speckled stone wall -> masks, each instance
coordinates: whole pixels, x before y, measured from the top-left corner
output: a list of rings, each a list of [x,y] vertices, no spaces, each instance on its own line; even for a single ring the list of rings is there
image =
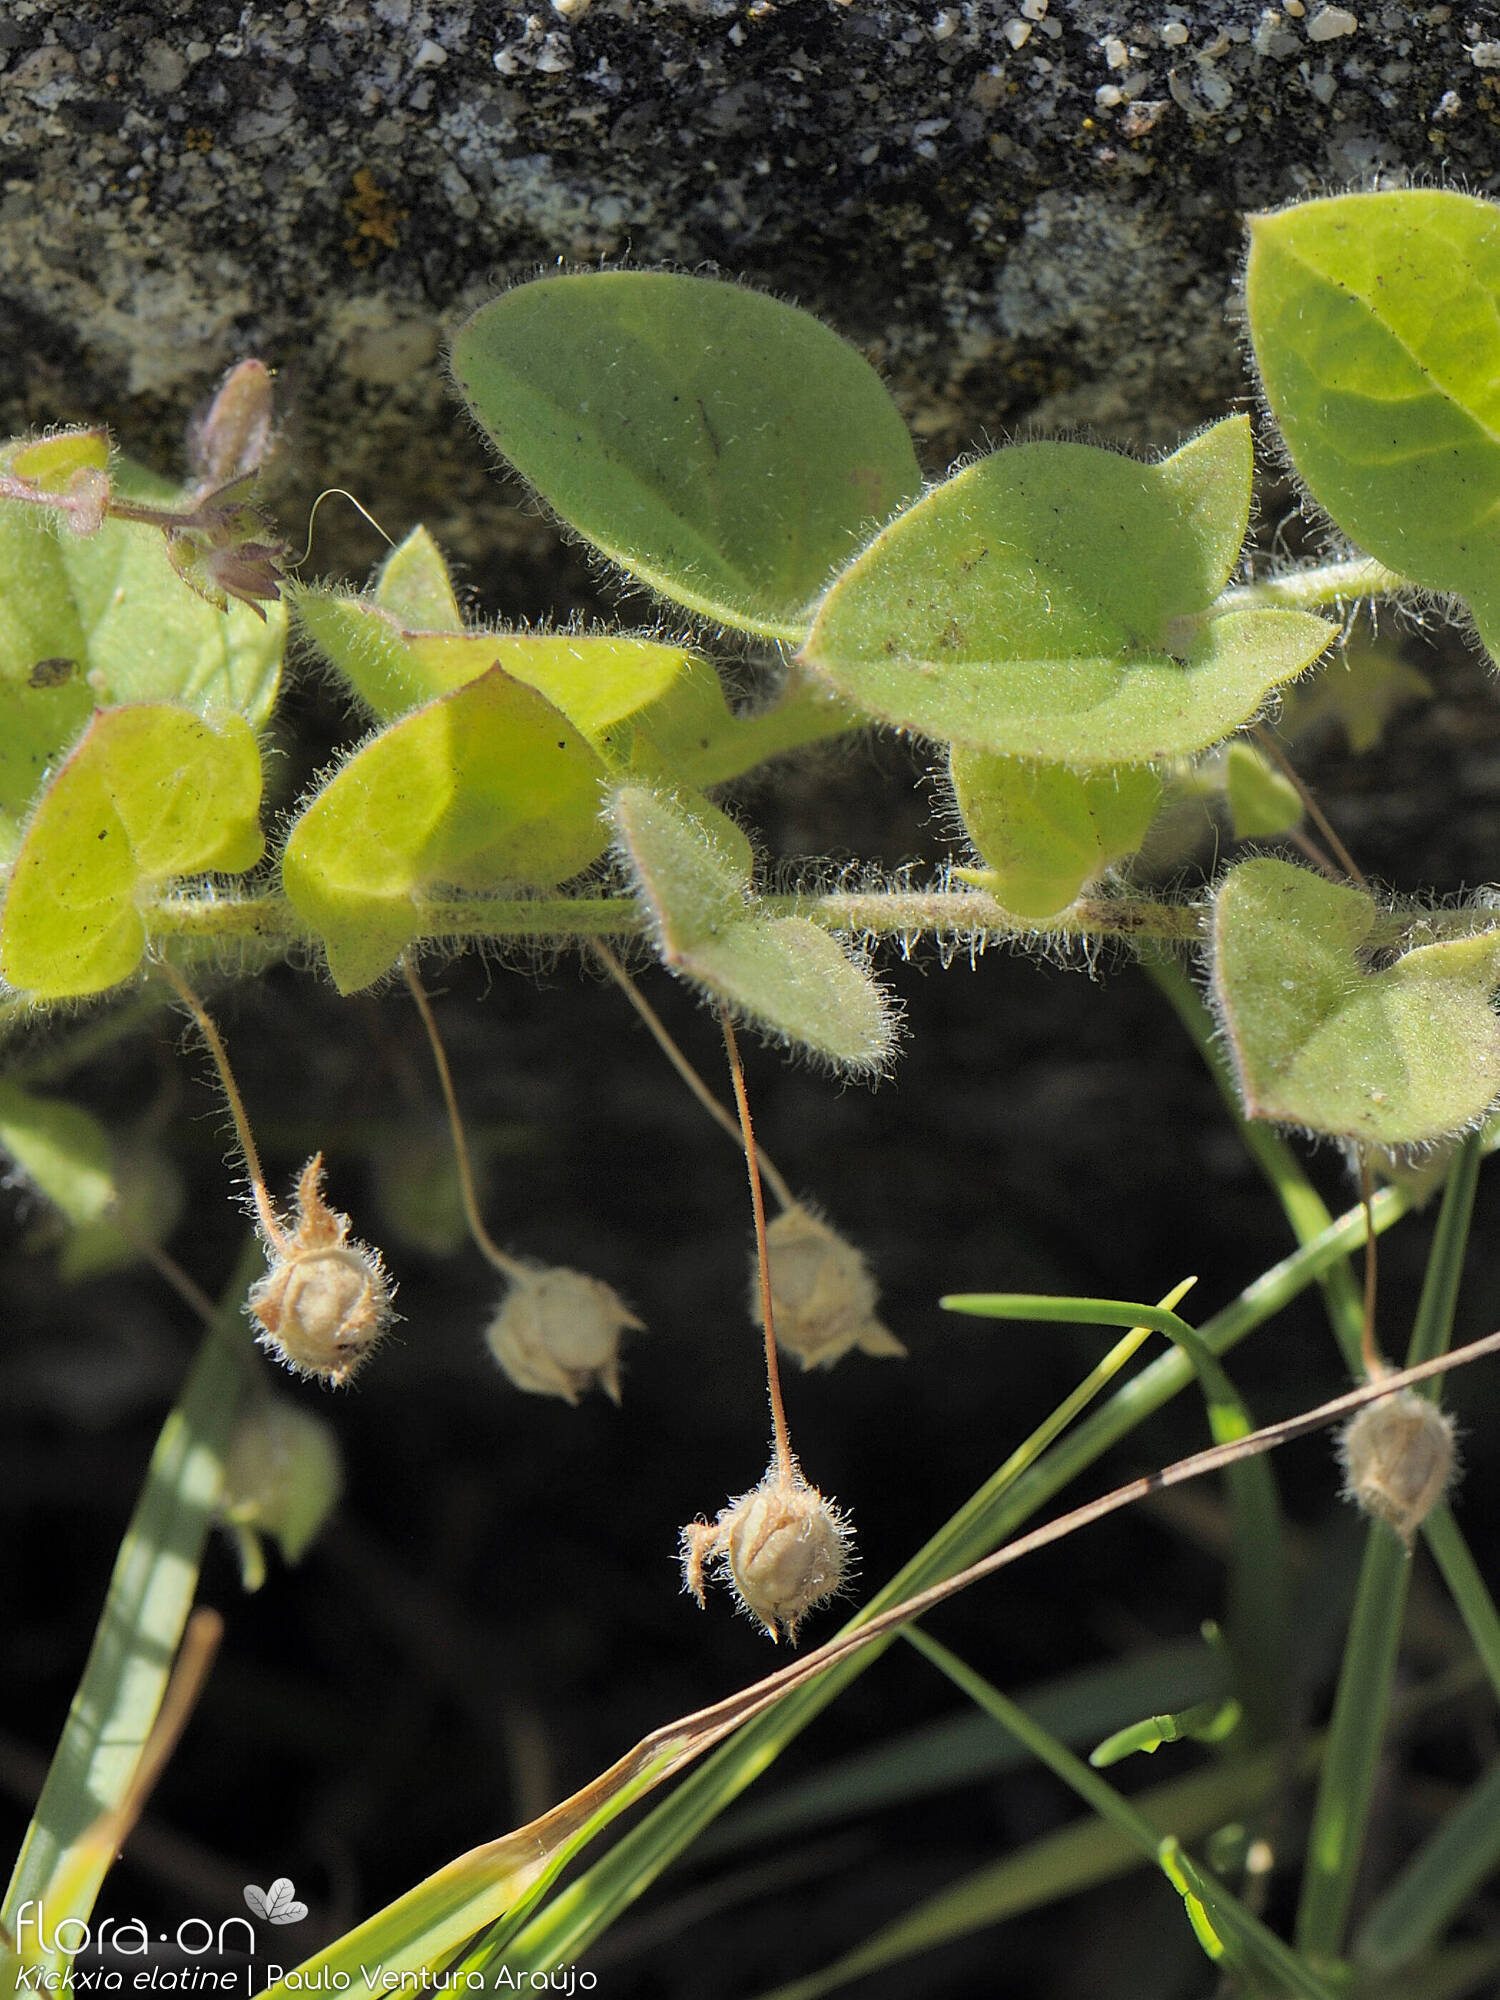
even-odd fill
[[[884,367],[938,471],[955,452],[1018,425],[1091,426],[1105,436],[1161,443],[1245,392],[1230,303],[1243,209],[1389,174],[1449,175],[1482,192],[1499,168],[1500,9],[1208,0],[1130,10],[1098,0],[931,0],[919,7],[872,0],[557,0],[531,8],[488,0],[136,0],[10,0],[0,12],[0,419],[8,428],[102,412],[134,448],[162,458],[224,365],[255,352],[280,369],[292,499],[326,479],[350,484],[396,528],[421,515],[463,555],[480,553],[474,506],[493,489],[443,386],[444,333],[494,288],[545,265],[622,259],[738,273],[822,311]]]

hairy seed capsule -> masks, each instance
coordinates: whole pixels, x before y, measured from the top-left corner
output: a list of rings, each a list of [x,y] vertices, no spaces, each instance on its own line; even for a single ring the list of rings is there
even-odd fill
[[[878,1356],[904,1357],[906,1349],[875,1316],[878,1288],[862,1253],[804,1205],[797,1204],[778,1216],[766,1232],[773,1312],[779,1349],[797,1356],[804,1368],[830,1367],[853,1348]],[[757,1266],[752,1266],[751,1302],[754,1319],[763,1325]]]
[[[589,1275],[564,1267],[551,1267],[521,1274],[512,1283],[484,1336],[491,1352],[513,1384],[526,1392],[558,1396],[576,1405],[581,1394],[598,1385],[616,1404],[620,1401],[619,1350],[623,1332],[644,1330],[643,1322],[629,1310],[611,1286]]]
[[[724,1507],[712,1524],[699,1520],[683,1528],[680,1545],[685,1587],[703,1606],[707,1581],[724,1582],[733,1592],[740,1606],[776,1641],[783,1633],[792,1642],[804,1615],[842,1589],[851,1561],[852,1529],[847,1517],[815,1488],[808,1485],[794,1464],[788,1474],[773,1463],[758,1486]]]
[[[1453,1418],[1413,1390],[1405,1389],[1368,1405],[1351,1420],[1340,1437],[1339,1451],[1345,1474],[1345,1492],[1365,1513],[1387,1523],[1408,1546],[1421,1523],[1447,1491],[1456,1466]]]
[[[299,1179],[294,1216],[282,1243],[267,1243],[270,1268],[248,1294],[247,1311],[260,1324],[259,1343],[295,1372],[339,1386],[349,1381],[393,1323],[392,1285],[378,1252],[350,1237],[350,1218],[327,1205],[322,1193],[322,1155],[310,1160]]]

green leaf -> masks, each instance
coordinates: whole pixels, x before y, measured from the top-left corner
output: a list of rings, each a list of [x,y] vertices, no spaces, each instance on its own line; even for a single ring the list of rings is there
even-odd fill
[[[377,601],[323,588],[297,588],[292,594],[297,619],[352,690],[382,721],[389,721],[432,699],[474,682],[498,663],[510,679],[537,689],[598,749],[620,722],[661,698],[687,669],[693,656],[682,648],[614,634],[408,631]]]
[[[1225,790],[1235,839],[1270,838],[1288,832],[1300,824],[1304,806],[1295,786],[1250,743],[1236,742],[1229,744],[1225,757]]]
[[[1460,1132],[1482,1116],[1500,1089],[1500,1025],[1490,1003],[1500,972],[1500,930],[1413,948],[1379,971],[1368,968],[1378,912],[1373,897],[1282,861],[1258,857],[1227,873],[1216,896],[1213,927],[1214,993],[1248,1115],[1378,1145],[1417,1145]]]
[[[518,471],[565,520],[616,563],[656,591],[711,619],[773,637],[801,639],[820,591],[868,533],[921,491],[921,474],[905,424],[873,370],[852,347],[808,314],[736,285],[666,273],[614,272],[547,278],[517,287],[478,310],[457,333],[451,354],[455,381],[479,421]]]
[[[323,938],[334,979],[343,993],[368,985],[388,971],[406,945],[421,933],[421,898],[436,887],[477,890],[554,885],[586,867],[607,845],[599,807],[605,766],[583,737],[544,697],[496,666],[390,726],[349,757],[302,813],[290,833],[282,863],[283,882],[294,908]]]
[[[405,631],[462,633],[464,622],[448,569],[435,540],[424,526],[418,525],[382,564],[373,589],[374,601]]]
[[[84,1225],[98,1221],[116,1197],[110,1139],[98,1121],[83,1109],[62,1101],[36,1096],[8,1081],[0,1079],[0,1147],[26,1181],[57,1207],[71,1224]]]
[[[147,932],[137,904],[144,893],[180,875],[212,870],[241,872],[259,861],[264,843],[258,818],[262,770],[254,736],[246,720],[232,713],[205,720],[174,704],[136,704],[99,711],[46,790],[26,832],[0,912],[0,971],[11,985],[43,1001],[99,992],[131,976],[144,953]]]
[[[0,502],[0,863],[19,847],[20,827],[49,768],[84,728],[95,707],[137,702],[179,701],[203,716],[224,708],[240,712],[255,730],[265,726],[275,699],[285,636],[285,607],[269,603],[264,623],[243,603],[221,614],[182,582],[168,558],[164,536],[152,526],[108,520],[90,537],[57,530],[42,511],[17,502]],[[120,469],[118,484],[139,498],[173,499],[176,491],[127,466]]]
[[[669,969],[750,1018],[776,1038],[791,1040],[849,1072],[871,1073],[885,1066],[894,1041],[894,1024],[886,994],[832,936],[805,917],[769,915],[756,907],[751,885],[753,859],[749,843],[733,822],[703,799],[687,800],[629,786],[616,793],[610,814],[649,918],[659,955]]]
[[[77,472],[108,472],[110,457],[109,433],[100,428],[74,427],[42,437],[14,439],[0,449],[0,470],[33,484],[42,493],[66,494]]]
[[[1206,616],[1235,564],[1248,515],[1252,464],[1248,420],[1231,417],[1154,466],[1080,444],[1042,443],[999,451],[961,472],[891,523],[830,588],[801,657],[847,700],[901,728],[980,751],[1088,768],[1144,763],[1201,750],[1250,720],[1272,690],[1304,672],[1333,635],[1325,622],[1302,612],[1260,609]]]
[[[950,757],[950,771],[960,812],[970,836],[986,864],[985,870],[960,870],[964,878],[990,890],[1008,911],[1038,923],[1071,905],[1088,882],[1138,849],[1161,801],[1162,786],[1150,768],[1092,771],[1080,775],[1060,765],[1040,764],[955,747]]]
[[[93,1643],[0,1910],[4,1935],[15,1938],[20,1911],[45,1905],[52,1926],[88,1918],[100,1885],[116,1858],[122,1830],[116,1816],[142,1773],[146,1750],[166,1692],[174,1657],[191,1612],[236,1407],[250,1375],[252,1348],[245,1335],[242,1300],[263,1253],[252,1243],[231,1279],[178,1401],[169,1413],[156,1442],[143,1489],[121,1543]],[[54,1929],[25,1956],[44,1969],[42,1990],[59,1990],[68,1983],[68,1953]]]
[[[1348,536],[1389,567],[1426,587],[1464,595],[1490,651],[1500,651],[1500,236],[1500,207],[1456,191],[1409,188],[1308,202],[1251,219],[1246,294],[1251,334],[1266,396],[1298,472],[1316,501]]]

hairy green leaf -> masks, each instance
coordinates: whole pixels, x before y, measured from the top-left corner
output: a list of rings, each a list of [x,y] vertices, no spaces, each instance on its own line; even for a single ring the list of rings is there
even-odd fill
[[[922,490],[920,472],[905,424],[875,373],[857,352],[817,319],[736,285],[666,273],[611,272],[546,278],[516,287],[482,308],[459,329],[451,352],[455,379],[475,415],[507,458],[561,516],[618,565],[660,593],[714,620],[775,637],[801,639],[819,593],[864,537]]]
[[[894,1025],[884,992],[831,935],[804,917],[771,915],[758,908],[752,890],[752,853],[743,832],[706,800],[675,797],[634,786],[617,792],[610,813],[650,920],[659,956],[669,969],[753,1020],[773,1035],[802,1045],[840,1067],[860,1074],[884,1067],[894,1041]]]
[[[107,430],[81,426],[33,438],[14,438],[0,448],[0,471],[30,483],[40,494],[65,494],[79,472],[106,473],[110,462],[110,445]]]
[[[1298,472],[1317,502],[1357,544],[1417,584],[1465,596],[1491,652],[1500,650],[1500,206],[1456,191],[1408,188],[1307,202],[1251,219],[1246,294],[1250,330],[1266,396]]]
[[[1260,609],[1205,616],[1234,567],[1249,511],[1251,456],[1248,422],[1231,417],[1155,465],[1079,444],[1045,443],[1000,450],[958,474],[890,524],[829,590],[801,657],[847,700],[899,727],[981,751],[1087,768],[1142,763],[1201,750],[1249,720],[1273,690],[1302,672],[1326,646],[1331,628],[1306,612]]]
[[[1376,1145],[1417,1145],[1458,1133],[1482,1116],[1500,1090],[1500,1025],[1490,1001],[1500,975],[1500,929],[1414,948],[1375,970],[1370,956],[1378,912],[1373,897],[1277,859],[1256,857],[1226,874],[1216,896],[1213,926],[1213,990],[1248,1115]]]
[[[11,985],[43,1000],[98,992],[131,976],[143,955],[147,934],[137,903],[141,894],[178,876],[212,870],[239,872],[258,862],[265,846],[258,818],[262,767],[250,724],[233,713],[204,719],[176,705],[141,703],[100,711],[49,784],[26,831],[0,914],[0,972]]]
[[[687,669],[693,656],[682,648],[614,634],[408,631],[380,601],[320,588],[294,591],[295,616],[354,693],[384,722],[474,681],[498,663],[510,678],[537,689],[596,747],[603,747],[615,725],[661,698]]]
[[[301,814],[289,836],[282,862],[283,885],[295,909],[323,938],[334,979],[344,993],[368,985],[389,970],[405,946],[420,934],[423,894],[440,887],[477,891],[552,885],[582,870],[602,852],[608,838],[599,816],[605,766],[583,736],[540,694],[495,666],[394,723],[350,756]]]
[[[956,799],[968,832],[987,866],[982,870],[963,870],[964,877],[990,890],[1009,912],[1037,923],[1066,909],[1090,881],[1137,850],[1161,802],[1162,785],[1150,768],[1107,769],[1079,774],[1063,766],[1037,763],[955,748],[949,761]]]

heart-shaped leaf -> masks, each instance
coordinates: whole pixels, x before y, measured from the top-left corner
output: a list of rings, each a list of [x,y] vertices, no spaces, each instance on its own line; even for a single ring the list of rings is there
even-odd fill
[[[517,287],[480,309],[458,331],[451,356],[455,378],[472,411],[507,458],[561,516],[613,561],[661,594],[717,621],[775,637],[801,639],[820,591],[866,535],[921,491],[920,471],[903,420],[875,373],[854,349],[811,315],[739,286],[669,273],[611,272],[546,278]]]
[[[1420,585],[1465,596],[1492,654],[1500,651],[1500,206],[1451,190],[1408,188],[1307,202],[1252,218],[1245,288],[1249,325],[1265,394],[1298,472],[1315,499],[1347,535],[1382,562]]]
[[[610,815],[649,918],[659,955],[669,969],[753,1020],[774,1037],[797,1043],[846,1071],[872,1074],[885,1066],[893,1046],[895,1025],[887,995],[828,932],[801,916],[773,916],[758,907],[752,891],[752,853],[743,832],[708,802],[628,786],[615,794]]]
[[[545,697],[494,665],[478,677],[395,722],[350,756],[304,810],[290,832],[282,862],[283,885],[295,909],[323,938],[334,979],[343,993],[367,985],[388,971],[406,945],[420,934],[422,896],[439,887],[474,891],[554,885],[588,866],[608,844],[599,813],[606,766],[582,735]]]
[[[1377,1146],[1420,1145],[1461,1132],[1482,1117],[1500,1090],[1500,1025],[1490,1000],[1500,976],[1500,929],[1415,947],[1384,966],[1371,961],[1379,912],[1372,896],[1279,860],[1256,857],[1226,874],[1214,902],[1213,991],[1248,1115]]]
[[[1137,850],[1161,802],[1162,784],[1148,767],[1076,773],[1062,766],[1042,764],[955,748],[949,761],[955,796],[967,830],[987,866],[959,872],[992,893],[1007,911],[1037,923],[1066,910],[1090,881]]]
[[[682,648],[621,634],[407,631],[379,601],[321,588],[296,588],[292,595],[297,620],[355,694],[382,720],[392,720],[415,707],[472,682],[498,664],[510,678],[536,689],[597,747],[605,748],[616,725],[661,698],[687,669],[693,656]]]
[[[211,870],[239,872],[257,863],[265,847],[258,817],[262,768],[250,724],[237,714],[202,718],[174,704],[136,704],[99,712],[51,781],[30,822],[0,910],[0,972],[11,985],[43,1000],[98,992],[131,976],[143,955],[147,933],[137,904],[142,894],[176,877]]]
[[[1252,610],[1206,616],[1236,562],[1248,514],[1252,465],[1248,422],[1231,417],[1155,465],[1079,444],[1045,443],[1000,450],[958,474],[891,523],[831,587],[800,657],[848,701],[898,727],[981,751],[1084,768],[1142,763],[1202,750],[1251,719],[1271,691],[1305,670],[1332,637],[1329,626],[1303,612]]]

